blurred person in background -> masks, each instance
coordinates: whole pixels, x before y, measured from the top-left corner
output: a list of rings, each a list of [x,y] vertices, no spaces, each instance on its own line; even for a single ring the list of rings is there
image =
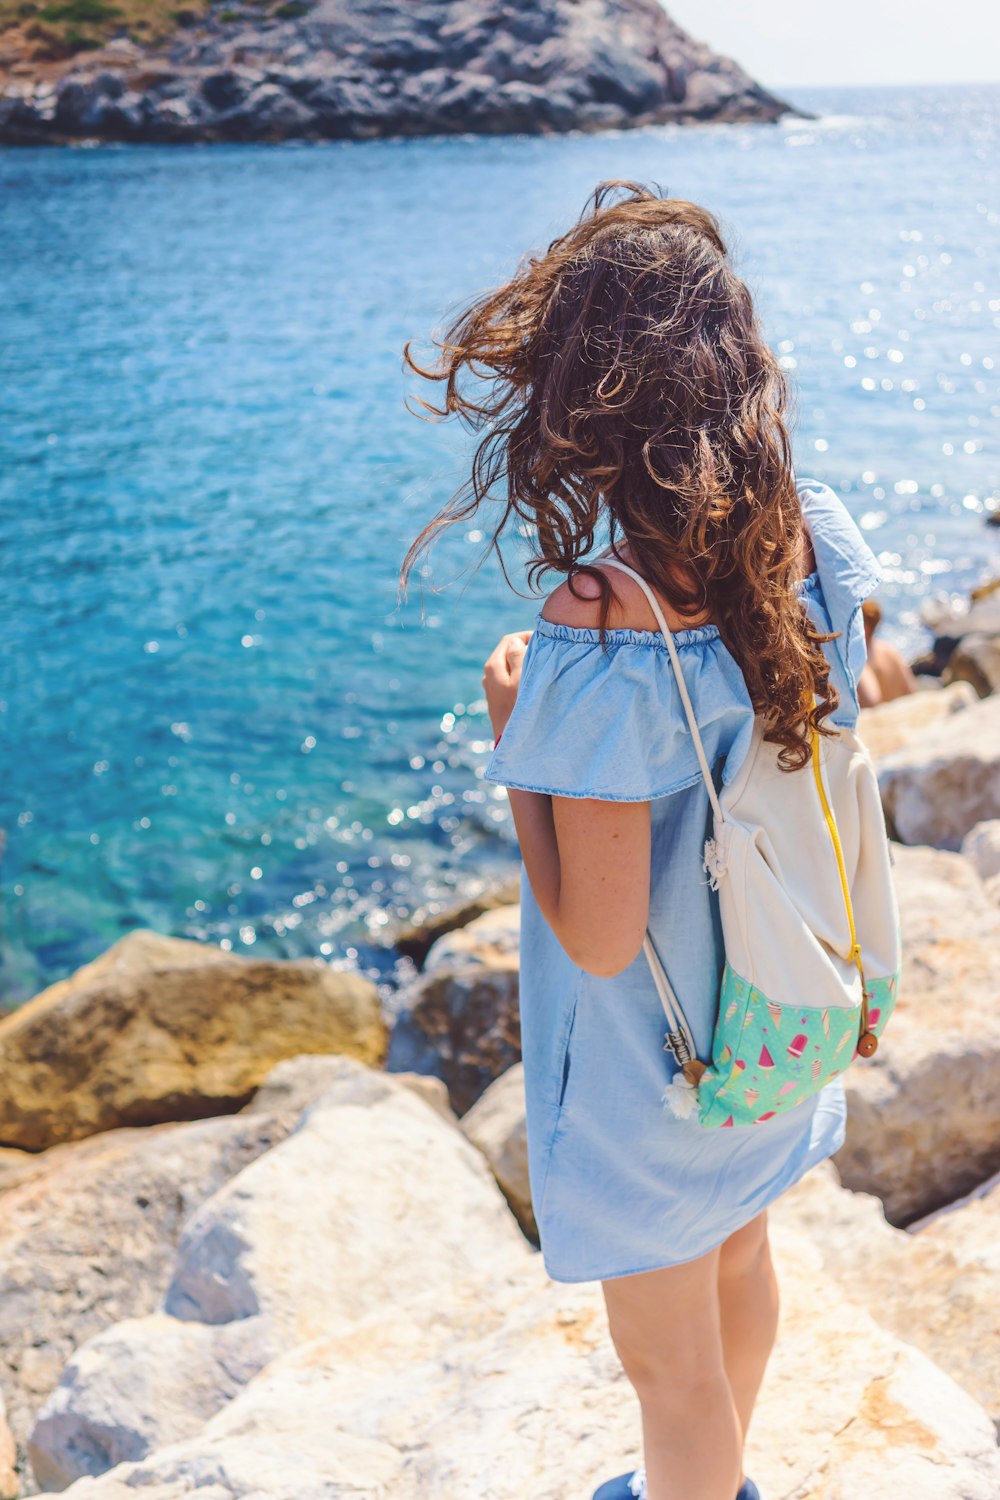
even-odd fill
[[[875,634],[882,619],[882,609],[873,597],[864,602],[862,609],[868,658],[858,684],[858,694],[861,707],[870,708],[912,693],[917,690],[918,684],[914,674],[896,647],[885,639],[876,639]]]

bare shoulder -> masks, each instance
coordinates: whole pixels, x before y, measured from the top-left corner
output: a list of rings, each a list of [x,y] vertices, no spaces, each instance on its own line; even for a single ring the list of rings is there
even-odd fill
[[[580,628],[598,628],[600,613],[600,589],[595,579],[588,574],[573,574],[572,590],[568,579],[548,596],[542,610],[542,618],[550,622]],[[659,632],[659,626],[645,592],[636,580],[619,569],[597,564],[598,569],[611,585],[613,596],[607,624],[610,629],[631,629],[640,631]],[[708,622],[705,617],[693,620],[679,616],[659,591],[653,589],[670,629],[675,631]]]
[[[589,574],[573,574],[572,587],[568,579],[558,586],[546,599],[542,609],[542,617],[552,623],[588,628],[598,626],[600,607],[600,590],[595,580]],[[606,576],[612,571],[602,569]]]

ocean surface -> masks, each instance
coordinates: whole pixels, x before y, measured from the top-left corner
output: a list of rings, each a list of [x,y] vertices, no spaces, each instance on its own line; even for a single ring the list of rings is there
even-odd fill
[[[529,627],[541,604],[523,582],[524,539],[512,537],[507,554],[518,597],[491,563],[477,571],[490,518],[447,534],[405,602],[397,592],[406,545],[463,478],[470,440],[456,429],[420,421],[405,408],[420,384],[401,370],[405,338],[423,353],[450,313],[572,222],[600,178],[629,176],[705,203],[723,219],[776,349],[797,381],[796,468],[838,489],[884,563],[887,632],[911,652],[928,639],[920,609],[935,596],[959,596],[998,568],[998,538],[983,513],[1000,501],[1000,87],[783,91],[819,118],[753,126],[666,127],[598,136],[425,139],[296,147],[97,148],[0,151],[0,541],[4,571],[0,602],[0,1002],[14,1005],[139,926],[223,943],[244,954],[316,955],[372,973],[390,1007],[398,969],[386,940],[397,921],[514,866],[516,850],[504,792],[480,781],[491,739],[481,696],[481,663],[502,632]]]

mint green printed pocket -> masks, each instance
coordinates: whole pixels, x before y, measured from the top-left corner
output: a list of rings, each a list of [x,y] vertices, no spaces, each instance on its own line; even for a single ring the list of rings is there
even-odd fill
[[[762,1123],[804,1101],[845,1070],[856,1055],[862,1008],[787,1006],[770,1000],[727,966],[723,976],[711,1064],[703,1074],[698,1087],[699,1122],[704,1126],[731,1127]],[[881,1034],[895,1005],[898,976],[868,982],[869,1027],[877,1037]]]

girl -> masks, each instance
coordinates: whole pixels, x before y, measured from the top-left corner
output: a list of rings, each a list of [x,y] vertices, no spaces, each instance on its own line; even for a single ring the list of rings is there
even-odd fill
[[[790,393],[712,214],[698,205],[619,181],[599,184],[577,223],[454,321],[430,370],[403,353],[412,371],[445,384],[443,405],[421,404],[484,431],[467,484],[406,553],[402,580],[440,526],[470,519],[501,482],[503,510],[489,549],[512,517],[528,524],[536,548],[527,576],[561,575],[530,630],[505,635],[487,661],[483,679],[496,742],[485,778],[507,786],[522,857],[521,1005],[531,1191],[546,1270],[557,1281],[601,1280],[612,1339],[641,1406],[644,1465],[600,1486],[594,1500],[760,1500],[741,1462],[745,1436],[774,1339],[779,1305],[767,1234],[767,1206],[844,1140],[845,1100],[840,1079],[766,1124],[708,1130],[665,1109],[661,1098],[679,1066],[663,1045],[665,1019],[642,945],[647,925],[692,1029],[700,1058],[709,1057],[723,957],[716,896],[702,867],[710,808],[665,645],[641,583],[593,553],[596,538],[651,586],[675,641],[717,785],[737,772],[758,714],[788,771],[808,760],[810,728],[855,723],[864,648],[860,605],[880,580],[874,558],[831,489],[793,474],[787,419]],[[487,382],[468,393],[465,377]]]

